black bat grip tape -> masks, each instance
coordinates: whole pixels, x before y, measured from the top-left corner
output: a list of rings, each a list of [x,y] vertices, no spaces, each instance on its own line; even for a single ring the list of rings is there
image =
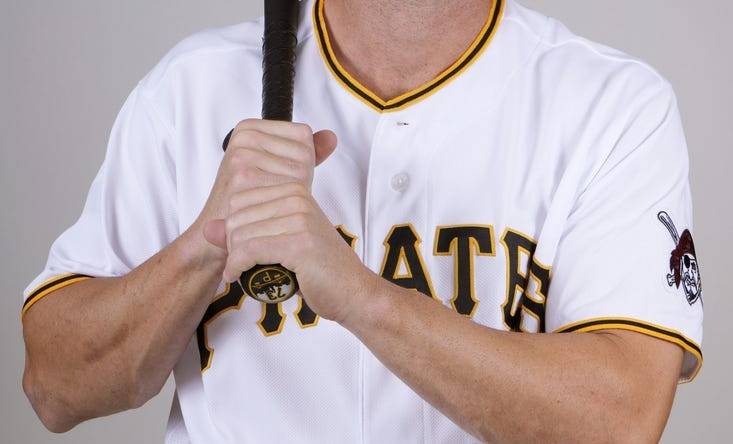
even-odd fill
[[[263,41],[262,118],[268,120],[292,121],[293,97],[299,9],[299,0],[265,0],[265,21]],[[273,304],[287,300],[300,290],[295,274],[280,264],[270,264],[268,265],[257,265],[241,274],[239,282],[245,294],[264,303]],[[229,143],[233,130],[225,138],[223,145],[225,152]]]

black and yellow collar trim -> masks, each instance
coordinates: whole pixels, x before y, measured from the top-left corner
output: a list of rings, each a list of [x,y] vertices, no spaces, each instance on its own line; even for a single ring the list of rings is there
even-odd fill
[[[382,99],[351,76],[339,63],[332,48],[325,21],[324,8],[325,0],[315,0],[313,14],[313,24],[316,31],[318,45],[328,68],[342,85],[359,99],[378,111],[395,111],[406,107],[433,94],[450,80],[462,72],[475,61],[487,46],[494,36],[503,15],[506,0],[496,0],[492,1],[489,17],[481,31],[465,52],[448,68],[431,81],[419,87],[394,98],[387,100]]]
[[[21,317],[30,309],[30,307],[44,297],[53,292],[60,289],[77,282],[92,278],[91,276],[73,273],[68,273],[61,275],[55,276],[42,283],[32,291],[24,303],[22,308]]]

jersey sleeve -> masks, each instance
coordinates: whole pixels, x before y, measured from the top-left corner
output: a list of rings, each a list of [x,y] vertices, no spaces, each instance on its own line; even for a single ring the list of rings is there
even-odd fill
[[[688,174],[687,146],[674,94],[668,84],[645,103],[625,125],[621,135],[577,198],[567,220],[556,251],[547,303],[547,332],[585,332],[606,329],[625,329],[639,332],[677,344],[685,350],[681,381],[689,381],[697,374],[702,362],[700,344],[702,340],[703,303],[699,264],[692,238],[692,210]]]
[[[178,227],[176,210],[175,165],[171,154],[172,132],[160,117],[138,86],[127,99],[120,112],[113,127],[104,161],[92,184],[79,219],[52,243],[45,268],[24,290],[23,315],[36,302],[54,291],[84,279],[123,275],[156,253],[177,236]]]

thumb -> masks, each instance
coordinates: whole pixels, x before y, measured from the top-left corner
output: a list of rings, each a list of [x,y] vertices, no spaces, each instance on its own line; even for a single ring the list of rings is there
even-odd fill
[[[320,164],[328,158],[334,151],[337,145],[337,137],[335,133],[329,130],[322,130],[314,133],[313,137],[315,150],[315,162],[316,166]]]
[[[209,221],[204,225],[204,229],[203,231],[204,237],[209,243],[225,250],[227,249],[225,220],[221,219],[218,219]]]

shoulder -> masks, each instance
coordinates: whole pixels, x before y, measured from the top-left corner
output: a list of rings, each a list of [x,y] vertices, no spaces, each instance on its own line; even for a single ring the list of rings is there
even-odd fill
[[[622,151],[619,147],[631,148],[638,145],[668,120],[677,126],[677,100],[672,86],[653,66],[638,58],[576,34],[559,21],[522,6],[512,0],[508,16],[509,22],[518,27],[525,39],[533,38],[534,48],[521,74],[521,87],[543,118],[542,122],[561,138],[566,149],[592,161],[588,165],[595,165],[610,154],[610,150]]]
[[[254,81],[259,72],[259,66],[261,62],[261,39],[264,21],[258,19],[220,28],[205,29],[187,37],[172,47],[138,84],[136,90],[143,96],[165,113],[165,108],[169,108],[187,97],[191,98],[209,89],[220,86],[235,77],[246,82]]]
[[[537,132],[553,136],[568,163],[568,172],[578,176],[578,189],[584,189],[592,178],[598,176],[602,168],[610,169],[624,159],[640,159],[644,156],[629,156],[636,148],[644,147],[660,158],[669,158],[677,162],[680,171],[685,169],[686,149],[673,86],[654,67],[639,58],[576,34],[559,21],[527,8],[513,1],[507,18],[524,40],[534,42],[533,51],[526,59],[518,80],[520,95],[538,117]],[[653,145],[660,137],[665,137],[664,143]],[[658,134],[656,139],[651,139],[652,134]]]
[[[533,76],[553,82],[555,91],[561,92],[566,91],[576,98],[597,99],[604,95],[614,95],[621,101],[633,101],[656,93],[673,94],[669,82],[652,66],[639,58],[576,34],[561,22],[512,1],[509,9],[507,20],[521,27],[524,33],[536,40],[536,47],[528,63]]]
[[[173,46],[145,76],[136,85],[134,93],[149,113],[154,115],[161,124],[173,129],[186,124],[184,118],[193,111],[206,113],[235,96],[243,99],[256,96],[261,74],[263,19],[261,18],[224,27],[205,29],[188,36]]]

